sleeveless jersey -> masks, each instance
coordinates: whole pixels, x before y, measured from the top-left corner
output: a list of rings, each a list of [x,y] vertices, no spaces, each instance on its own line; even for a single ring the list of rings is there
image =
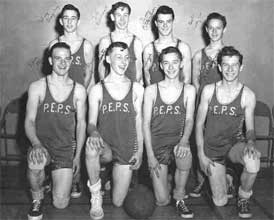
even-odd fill
[[[125,73],[125,74],[131,81],[135,82],[136,80],[136,59],[137,61],[136,55],[134,49],[134,44],[136,36],[134,35],[133,34],[133,38],[128,48],[129,52],[130,60],[128,67]],[[111,43],[113,43],[113,41],[111,35],[111,34],[109,35]]]
[[[136,114],[133,104],[133,81],[131,83],[129,91],[125,97],[121,100],[117,100],[113,99],[105,86],[104,81],[101,81],[103,93],[103,97],[101,106],[99,111],[98,122],[98,130],[104,141],[109,144],[114,154],[114,157],[122,158],[124,163],[128,162],[131,157],[138,147],[137,143],[136,124],[135,120]]]
[[[85,71],[85,67],[84,50],[84,45],[85,39],[83,38],[82,42],[78,50],[73,54],[72,55],[72,62],[69,71],[69,77],[74,81],[82,85],[84,85]],[[60,40],[58,37],[58,41],[60,42]]]
[[[215,148],[221,148],[228,144],[233,145],[239,141],[244,141],[243,131],[244,116],[244,110],[241,106],[241,99],[244,86],[243,85],[239,93],[235,99],[231,103],[227,104],[222,104],[217,100],[216,89],[216,83],[215,87],[212,99],[211,99],[207,115],[205,131],[205,145],[210,148],[214,149]]]
[[[150,79],[151,84],[160,82],[161,81],[164,79],[164,74],[160,67],[159,61],[159,57],[161,52],[159,52],[156,50],[155,41],[152,42],[153,50],[152,64],[151,67],[149,69],[150,77],[151,81]],[[179,43],[182,41],[178,39],[177,42],[176,46],[178,49]]]
[[[214,83],[221,80],[221,75],[218,71],[217,64],[217,54],[214,59],[213,59],[206,55],[205,48],[203,48],[201,52],[201,61],[200,80],[200,89],[202,92],[203,87],[208,84]]]
[[[180,140],[183,135],[184,131],[184,127],[186,115],[186,110],[184,106],[184,85],[179,97],[175,102],[171,104],[167,104],[163,102],[160,92],[159,87],[157,82],[157,94],[155,102],[152,110],[151,129],[151,133],[152,145],[154,149],[161,146],[170,145],[176,145]]]
[[[45,98],[39,106],[37,111],[36,122],[36,132],[38,137],[41,142],[51,150],[59,151],[65,149],[69,146],[70,148],[74,143],[76,138],[75,135],[76,124],[75,121],[76,114],[76,110],[73,104],[73,98],[75,87],[75,82],[73,82],[73,87],[67,99],[62,102],[57,102],[53,97],[49,89],[47,77],[46,78],[46,89]]]

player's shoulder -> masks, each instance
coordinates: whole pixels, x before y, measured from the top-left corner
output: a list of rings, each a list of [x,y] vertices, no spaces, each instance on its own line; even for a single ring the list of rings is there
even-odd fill
[[[84,46],[86,47],[93,48],[93,45],[91,41],[85,38],[83,38],[84,40]]]
[[[243,95],[247,98],[252,99],[256,99],[256,97],[254,91],[251,90],[248,86],[244,85],[243,86]]]
[[[194,94],[196,90],[195,87],[191,84],[185,84],[184,87],[185,87],[185,91],[188,91],[192,93],[194,92]]]
[[[58,39],[55,39],[51,41],[50,40],[48,48],[50,49],[52,46],[58,42],[59,42]]]
[[[149,42],[151,43],[146,44],[144,48],[144,52],[147,52],[152,51],[153,47],[153,42]]]
[[[111,42],[109,33],[108,35],[106,35],[100,38],[99,43],[99,45],[103,46],[104,45],[112,43]]]
[[[179,42],[179,48],[185,50],[190,50],[190,45],[186,42],[179,39],[178,38]]]
[[[193,58],[195,60],[200,60],[202,56],[202,49],[200,49],[194,53]]]
[[[145,95],[147,95],[152,96],[150,95],[154,96],[156,94],[157,90],[157,83],[153,83],[155,84],[152,84],[146,87],[145,90]]]
[[[46,78],[44,77],[40,79],[35,81],[31,82],[29,86],[29,93],[33,94],[33,93],[37,94],[41,94],[44,90],[41,88],[44,88],[46,85],[45,80],[46,82]]]
[[[144,87],[138,82],[133,82],[133,90],[134,90],[139,93],[142,93],[142,95],[144,91]]]

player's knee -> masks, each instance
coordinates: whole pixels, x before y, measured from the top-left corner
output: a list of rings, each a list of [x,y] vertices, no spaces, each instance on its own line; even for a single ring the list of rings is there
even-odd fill
[[[120,198],[117,198],[113,197],[112,201],[113,205],[117,207],[121,207],[123,204],[124,199]]]
[[[176,158],[176,162],[177,168],[179,171],[187,171],[191,168],[192,164],[192,155],[190,151],[187,155],[187,156],[180,158]]]
[[[93,159],[100,156],[98,155],[100,154],[99,151],[98,151],[95,149],[89,148],[91,147],[86,146],[85,151],[86,159]]]
[[[159,206],[165,206],[169,204],[170,202],[170,196],[168,196],[170,195],[166,196],[162,195],[164,196],[157,196],[156,201],[156,205]]]
[[[250,157],[246,154],[243,159],[244,163],[245,170],[249,173],[257,173],[259,171],[260,167],[260,159],[257,157],[253,158],[252,154]]]
[[[53,203],[54,207],[58,209],[62,209],[66,208],[69,204],[69,197],[64,195],[53,195]]]
[[[212,196],[214,197],[212,197],[213,201],[216,206],[225,206],[227,204],[228,200],[227,195],[222,195],[224,196],[219,197],[221,196],[217,197]]]

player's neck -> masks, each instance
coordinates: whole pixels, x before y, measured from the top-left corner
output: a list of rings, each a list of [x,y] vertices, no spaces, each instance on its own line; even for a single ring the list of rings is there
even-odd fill
[[[174,42],[175,39],[174,38],[172,33],[169,35],[165,35],[167,36],[161,35],[159,35],[158,42],[159,43],[164,44]]]
[[[73,41],[78,40],[80,36],[79,35],[77,31],[69,33],[68,32],[64,32],[63,38],[68,41]]]
[[[165,77],[164,82],[165,85],[168,86],[175,86],[175,87],[180,84],[182,83],[179,81],[179,76],[175,78],[171,78]]]
[[[209,43],[208,48],[213,49],[219,50],[220,49],[224,47],[224,44],[222,40],[218,40],[220,41],[210,41],[210,45]]]
[[[121,37],[126,36],[130,35],[129,34],[129,32],[128,28],[124,29],[120,29],[116,28],[112,33],[113,35]]]
[[[52,74],[49,77],[50,81],[57,84],[62,85],[64,85],[68,83],[69,79],[68,73],[64,75],[59,75],[53,71],[52,70]]]
[[[119,82],[125,81],[126,77],[125,74],[119,74],[114,71],[115,70],[110,70],[110,72],[108,78],[110,81],[114,81]]]
[[[222,80],[221,85],[224,89],[229,90],[235,90],[233,89],[238,88],[241,83],[240,82],[238,77],[237,79],[236,79],[232,81],[227,81],[224,79]]]

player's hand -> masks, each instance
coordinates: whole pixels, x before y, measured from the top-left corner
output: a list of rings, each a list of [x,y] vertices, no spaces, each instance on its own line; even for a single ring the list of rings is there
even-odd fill
[[[29,154],[28,160],[32,163],[34,164],[38,164],[43,163],[44,159],[44,155],[47,159],[48,157],[48,153],[45,147],[40,144],[36,144],[38,145],[34,145]]]
[[[156,156],[152,156],[148,158],[148,164],[150,172],[155,174],[158,179],[160,175],[159,173],[161,169],[161,167],[158,161],[155,157]]]
[[[183,158],[188,156],[191,152],[190,151],[190,147],[189,143],[181,143],[181,142],[177,144],[174,148],[174,153],[175,157]]]
[[[73,162],[73,176],[76,176],[80,171],[80,157],[76,156],[78,157],[74,157]]]
[[[102,138],[98,132],[96,131],[95,131],[91,134],[92,135],[88,137],[86,142],[86,146],[90,148],[92,150],[100,151],[104,146],[104,142]]]
[[[130,168],[131,170],[135,170],[139,169],[140,165],[141,167],[142,159],[142,154],[141,154],[137,152],[135,153],[134,154],[129,161],[130,165],[131,164]]]
[[[248,144],[247,142],[243,151],[243,156],[245,156],[247,154],[249,158],[253,157],[253,159],[260,158],[261,154],[255,147],[255,146],[254,142],[248,142]]]
[[[214,162],[207,157],[208,156],[202,155],[204,156],[199,156],[199,160],[201,169],[207,176],[211,176],[212,174],[210,167],[210,165],[214,166],[215,168],[215,166]]]

